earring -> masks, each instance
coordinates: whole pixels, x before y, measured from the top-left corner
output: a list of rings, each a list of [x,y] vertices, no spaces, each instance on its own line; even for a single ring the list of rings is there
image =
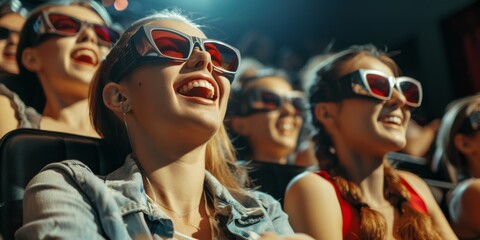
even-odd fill
[[[332,146],[329,147],[329,152],[333,155],[337,154],[336,153],[336,149]]]
[[[129,104],[127,104],[122,101],[121,103],[121,107],[124,114],[130,111],[130,107]]]

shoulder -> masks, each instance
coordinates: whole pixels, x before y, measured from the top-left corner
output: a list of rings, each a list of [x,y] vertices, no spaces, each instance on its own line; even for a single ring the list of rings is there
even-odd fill
[[[480,179],[468,179],[458,184],[456,188],[452,191],[449,206],[452,217],[456,217],[461,209],[472,209],[477,207],[472,207],[477,205],[478,199],[480,199]]]
[[[399,170],[395,170],[396,173],[405,181],[419,194],[426,191],[430,193],[430,189],[424,180],[417,175],[413,173],[407,171]]]
[[[463,205],[467,204],[476,203],[480,197],[480,179],[469,179],[459,183],[453,191],[452,190],[451,197],[451,203],[452,203],[456,201],[459,202],[457,203]]]
[[[321,189],[327,191],[335,191],[334,185],[322,176],[316,173],[310,172],[303,172],[291,180],[287,187],[287,192],[307,191],[320,188]]]
[[[312,236],[316,239],[341,239],[342,233],[342,210],[337,192],[333,184],[322,176],[315,173],[305,172],[293,179],[290,184],[285,195],[284,208],[290,218],[290,222],[293,228],[297,232],[301,232],[306,233]]]
[[[65,161],[63,162],[53,163],[46,166],[37,174],[30,180],[27,186],[26,191],[26,196],[34,195],[41,196],[46,199],[53,199],[57,197],[56,195],[48,194],[53,192],[57,193],[66,194],[81,194],[81,188],[78,180],[76,176],[80,172],[72,168],[68,167],[68,164],[75,162],[73,161]]]
[[[317,209],[334,207],[334,209],[340,209],[339,201],[336,190],[333,184],[321,176],[310,172],[305,172],[293,179],[287,189],[285,196],[285,208],[290,210],[286,212],[296,211],[300,208],[309,207]]]

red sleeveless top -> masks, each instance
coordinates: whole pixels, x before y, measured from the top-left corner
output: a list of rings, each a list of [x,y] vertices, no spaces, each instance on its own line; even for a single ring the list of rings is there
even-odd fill
[[[321,176],[325,179],[329,181],[334,187],[336,192],[337,197],[339,201],[342,213],[343,224],[342,231],[343,239],[348,240],[360,239],[359,213],[354,206],[353,206],[346,200],[342,196],[339,189],[333,180],[326,171],[319,171],[315,173]],[[405,180],[401,178],[402,185],[406,187],[411,196],[410,201],[411,206],[416,210],[428,216],[428,211],[424,201],[421,198],[409,184]]]

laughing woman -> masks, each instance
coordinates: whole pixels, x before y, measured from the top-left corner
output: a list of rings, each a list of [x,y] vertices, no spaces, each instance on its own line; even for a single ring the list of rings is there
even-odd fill
[[[327,59],[317,73],[317,81],[312,90],[310,101],[318,132],[314,139],[317,145],[316,153],[321,172],[304,174],[293,180],[286,194],[284,209],[290,216],[290,221],[294,230],[304,232],[311,235],[316,239],[457,239],[429,190],[428,186],[418,177],[409,173],[395,170],[390,167],[385,156],[388,152],[400,150],[406,143],[406,128],[410,118],[411,109],[420,106],[422,94],[421,84],[412,78],[399,76],[399,69],[393,60],[372,46],[353,46]]]
[[[109,28],[111,20],[107,12],[101,5],[94,1],[84,1],[64,0],[40,6],[29,15],[21,32],[17,53],[17,60],[20,71],[19,81],[28,86],[22,89],[10,89],[0,83],[0,136],[15,128],[37,128],[93,136],[98,136],[89,122],[87,101],[89,85],[93,76],[105,54],[118,37],[117,33]]]
[[[280,235],[291,235],[292,231],[285,214],[281,209],[279,203],[270,196],[259,192],[244,190],[240,181],[241,171],[235,167],[233,151],[223,126],[223,122],[230,90],[230,82],[236,73],[240,58],[238,50],[220,41],[208,39],[198,26],[177,11],[164,11],[138,21],[128,28],[102,64],[92,83],[90,102],[91,117],[96,129],[106,142],[117,148],[125,165],[101,179],[91,173],[87,167],[75,160],[49,165],[28,184],[24,200],[25,225],[17,233],[17,238],[46,236],[57,238],[74,236],[83,239],[128,239],[132,238],[181,239],[281,239]],[[301,239],[307,236],[291,236]]]
[[[302,115],[308,110],[306,98],[302,92],[294,90],[288,79],[287,75],[283,71],[268,68],[257,71],[255,75],[245,79],[244,84],[232,96],[229,105],[230,110],[227,123],[231,132],[232,141],[241,159],[246,160],[239,162],[245,165],[249,172],[249,176],[254,186],[260,190],[271,195],[282,203],[286,187],[293,177],[307,170],[306,167],[297,166],[288,162],[289,155],[295,154],[303,120]]]

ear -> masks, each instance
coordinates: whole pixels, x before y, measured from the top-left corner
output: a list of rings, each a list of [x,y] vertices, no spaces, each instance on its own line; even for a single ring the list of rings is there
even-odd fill
[[[35,72],[39,71],[41,64],[40,58],[39,58],[35,49],[31,48],[25,48],[22,53],[21,60],[26,69],[30,71]]]
[[[232,117],[230,121],[231,121],[231,126],[234,131],[235,132],[244,137],[249,135],[250,131],[249,125],[248,124],[243,117]]]
[[[475,150],[477,146],[471,142],[470,138],[463,134],[459,133],[454,136],[454,144],[458,151],[464,155],[468,155],[472,154]]]
[[[107,107],[108,108],[114,112],[119,113],[126,113],[132,110],[131,109],[130,99],[124,87],[117,83],[109,82],[103,89],[103,101],[104,103]]]
[[[335,121],[335,120],[337,113],[336,108],[333,103],[319,103],[315,105],[314,114],[315,112],[315,117],[318,121],[324,125],[325,125],[331,122]]]

